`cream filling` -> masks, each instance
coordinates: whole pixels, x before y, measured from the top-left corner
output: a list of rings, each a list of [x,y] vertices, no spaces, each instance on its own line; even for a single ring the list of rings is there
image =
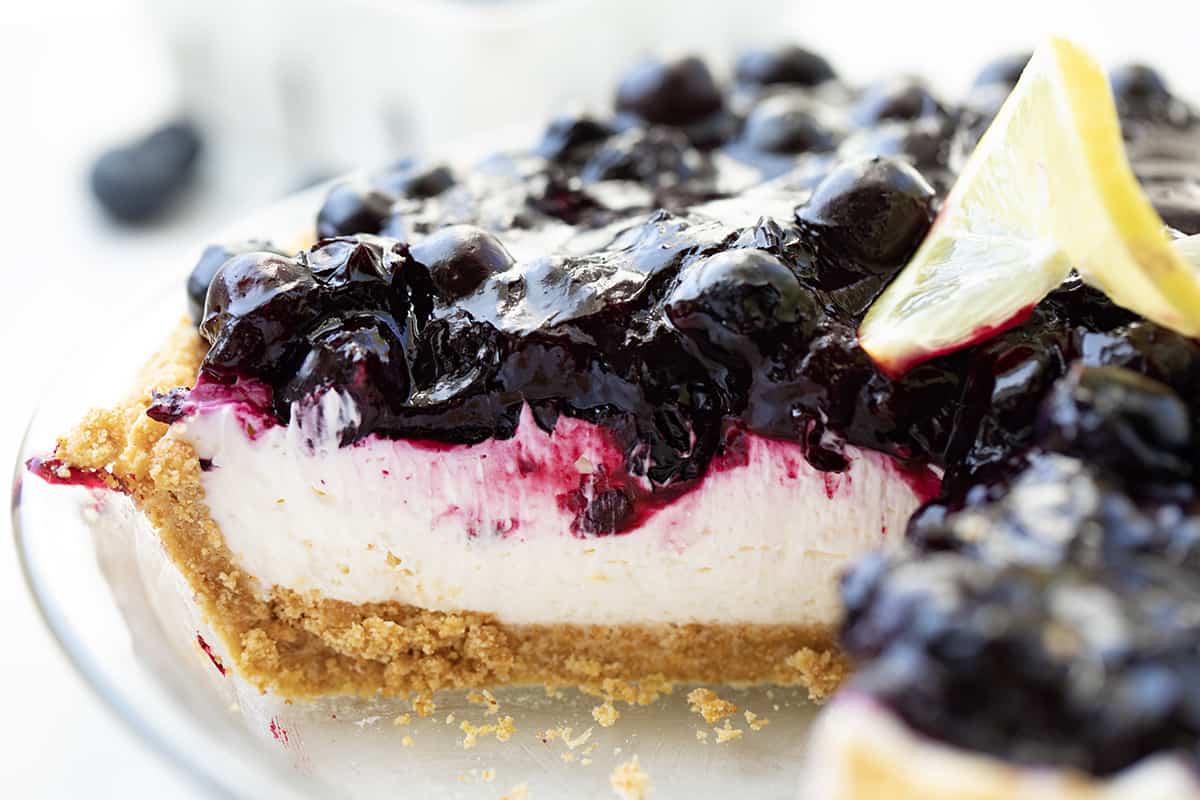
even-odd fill
[[[427,444],[371,438],[344,448],[310,432],[337,428],[323,424],[355,412],[329,392],[319,410],[306,419],[249,433],[235,405],[208,406],[169,433],[187,439],[213,467],[201,474],[209,507],[238,563],[264,590],[278,586],[355,603],[391,601],[433,609],[486,611],[511,624],[727,623],[829,625],[839,617],[837,578],[847,564],[873,548],[895,549],[919,498],[886,455],[847,447],[850,469],[840,474],[816,472],[804,459],[797,444],[747,435],[745,463],[711,469],[698,487],[648,515],[635,529],[616,535],[586,537],[572,532],[574,513],[561,505],[559,494],[583,478],[620,465],[620,456],[601,427],[563,417],[551,437],[537,427],[527,409],[514,438],[468,446],[433,447]]]

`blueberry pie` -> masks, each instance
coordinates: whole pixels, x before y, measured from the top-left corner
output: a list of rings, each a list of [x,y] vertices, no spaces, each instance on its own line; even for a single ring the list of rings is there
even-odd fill
[[[1200,232],[1195,116],[1148,68],[1127,68],[1090,117],[1071,117],[1092,84],[1072,84],[1071,50],[1060,42],[1039,53],[1007,103],[1028,56],[989,65],[964,103],[948,103],[911,76],[851,88],[820,55],[795,46],[744,54],[725,86],[695,57],[641,64],[618,85],[613,113],[558,118],[533,147],[465,165],[409,161],[335,185],[312,215],[255,242],[216,244],[203,253],[186,287],[191,311],[123,406],[93,412],[33,469],[49,480],[107,486],[131,495],[196,593],[238,674],[286,696],[416,691],[504,684],[571,684],[609,693],[679,681],[805,684],[819,698],[840,685],[850,656],[863,666],[818,730],[825,784],[854,787],[858,728],[837,721],[862,714],[897,737],[980,753],[982,758],[1112,775],[1146,755],[1196,748],[1191,657],[1200,645],[1200,597],[1193,597],[1194,418],[1200,370],[1186,235]],[[1024,182],[1016,211],[997,176],[1024,179],[1009,163],[1033,151],[1063,156],[1048,180],[1101,202],[1050,202]],[[1133,168],[1059,146],[1081,134],[1121,151],[1090,123],[1118,110]],[[1100,264],[1086,238],[1114,254]],[[879,763],[901,769],[901,749]]]

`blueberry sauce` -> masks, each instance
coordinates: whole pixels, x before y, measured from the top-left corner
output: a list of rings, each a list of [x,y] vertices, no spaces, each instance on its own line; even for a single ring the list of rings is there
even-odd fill
[[[951,487],[965,487],[1032,444],[1031,414],[1070,363],[1101,346],[1096,337],[1115,338],[1107,351],[1137,370],[1139,344],[1118,338],[1120,326],[1145,325],[1076,281],[1004,324],[980,331],[976,346],[936,357],[898,377],[883,374],[861,350],[854,333],[864,311],[910,256],[934,219],[949,173],[948,149],[958,134],[959,111],[913,78],[883,81],[860,93],[842,85],[824,59],[800,48],[750,53],[739,63],[737,84],[725,92],[697,57],[640,64],[618,87],[613,116],[568,115],[557,118],[531,150],[496,155],[468,170],[404,161],[360,182],[334,187],[318,216],[319,242],[296,255],[234,246],[215,275],[208,250],[188,287],[209,281],[200,330],[211,346],[195,388],[157,396],[148,413],[164,423],[179,420],[203,402],[234,402],[250,433],[311,410],[331,390],[351,399],[358,412],[335,433],[344,446],[371,436],[453,445],[511,438],[524,407],[546,432],[563,416],[601,425],[625,455],[623,468],[601,477],[575,510],[584,530],[599,534],[629,530],[656,505],[695,485],[727,452],[731,429],[795,442],[819,471],[845,472],[847,444],[883,451],[909,475],[945,469]],[[1018,57],[985,70],[982,86],[1004,86],[1018,69]],[[1173,347],[1186,359],[1194,343],[1158,337],[1151,349]],[[1125,91],[1132,98],[1160,94],[1143,76]],[[1149,124],[1131,99],[1130,124]]]
[[[27,460],[25,466],[28,471],[50,484],[76,486],[91,489],[114,489],[121,490],[120,479],[104,471],[84,469],[66,465],[60,459],[33,457]]]

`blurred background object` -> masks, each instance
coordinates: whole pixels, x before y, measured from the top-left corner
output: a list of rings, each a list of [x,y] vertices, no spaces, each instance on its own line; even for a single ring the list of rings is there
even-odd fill
[[[950,98],[964,97],[978,68],[993,57],[1029,49],[1045,31],[1068,32],[1113,64],[1142,59],[1156,67],[1181,97],[1200,100],[1194,41],[1200,9],[1176,0],[1146,0],[1135,5],[1114,0],[1011,0],[1005,3],[766,0],[207,0],[45,0],[7,6],[0,22],[0,102],[6,120],[0,139],[0,219],[5,236],[0,258],[0,338],[6,390],[0,394],[0,453],[13,454],[41,384],[80,337],[104,335],[146,290],[175,275],[182,282],[214,231],[304,184],[350,169],[463,146],[480,153],[514,143],[532,144],[551,113],[572,102],[610,110],[617,78],[645,53],[689,50],[703,55],[719,77],[729,77],[742,49],[795,41],[813,48],[849,83],[862,86],[883,75],[913,71]],[[9,797],[182,796],[186,787],[105,713],[55,650],[28,598],[10,545],[0,548],[0,604],[8,627],[0,659],[0,681],[12,688],[0,734],[0,783]]]

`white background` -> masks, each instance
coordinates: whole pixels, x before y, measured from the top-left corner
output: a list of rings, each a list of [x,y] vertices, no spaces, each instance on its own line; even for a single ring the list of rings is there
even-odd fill
[[[0,13],[0,466],[15,454],[21,428],[35,402],[37,386],[69,362],[72,339],[102,335],[111,313],[131,290],[165,270],[180,272],[180,254],[194,252],[205,234],[277,194],[281,187],[230,165],[248,163],[245,158],[212,158],[198,190],[160,226],[131,230],[111,227],[92,205],[84,189],[87,164],[98,146],[167,114],[178,97],[160,35],[141,4],[133,0],[82,3],[42,0],[36,3],[9,3]],[[1060,30],[1084,39],[1109,60],[1138,55],[1162,67],[1178,88],[1200,98],[1197,12],[1191,2],[1073,2],[904,3],[826,2],[794,2],[785,29],[825,51],[843,71],[858,79],[903,67],[930,75],[948,92],[960,90],[982,58],[1035,40],[1041,31]],[[190,790],[100,706],[55,648],[30,603],[11,548],[5,513],[0,542],[0,685],[6,694],[0,719],[0,795],[7,797],[190,797]],[[730,39],[747,39],[782,26],[749,19]],[[223,23],[234,28],[242,23],[237,14]]]

